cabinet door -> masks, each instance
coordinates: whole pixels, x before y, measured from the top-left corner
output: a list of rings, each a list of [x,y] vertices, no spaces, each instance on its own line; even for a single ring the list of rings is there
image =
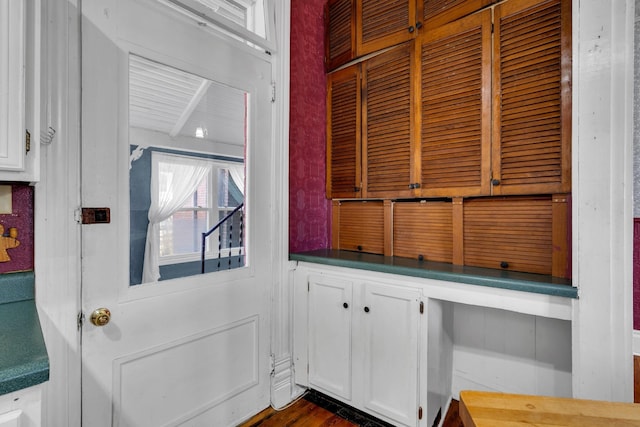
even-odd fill
[[[355,11],[355,0],[329,0],[325,8],[325,62],[327,70],[332,70],[354,58],[356,54],[356,34]]]
[[[449,22],[453,21],[477,11],[493,3],[495,0],[419,0],[419,15],[422,19],[425,28],[429,31]]]
[[[493,180],[493,194],[539,194],[570,191],[570,138],[571,102],[570,98],[571,48],[570,34],[571,0],[521,0],[502,3],[495,8],[494,67]]]
[[[327,180],[326,189],[328,198],[348,198],[361,197],[361,95],[359,65],[355,65],[333,73],[328,76],[327,106]]]
[[[26,2],[22,0],[5,0],[0,3],[0,65],[0,118],[0,170],[15,171],[22,171],[24,167],[25,145],[25,45],[26,29],[25,12]]]
[[[359,56],[377,51],[403,42],[412,39],[416,32],[416,0],[388,0],[384,1],[374,0],[358,0],[356,12],[357,18],[357,52]]]
[[[351,341],[352,331],[352,283],[334,278],[312,276],[309,280],[309,333],[308,337],[309,347],[309,383],[312,387],[342,399],[351,400],[352,360],[352,346]]]
[[[363,352],[357,360],[363,360],[362,368],[363,400],[364,407],[373,412],[407,426],[415,426],[418,418],[418,346],[420,313],[419,308],[420,294],[418,290],[368,283],[364,285],[362,307],[359,306],[363,344],[361,348]]]
[[[420,39],[419,53],[421,60],[421,174],[420,196],[464,196],[489,194],[490,173],[491,53],[491,11],[487,10],[423,34]]]
[[[413,101],[414,93],[412,85],[415,68],[414,63],[413,43],[409,43],[368,60],[363,65],[363,85],[365,93],[363,95],[363,175],[364,197],[407,197],[413,194],[409,186],[413,181],[412,167],[414,142],[413,127],[415,118]]]

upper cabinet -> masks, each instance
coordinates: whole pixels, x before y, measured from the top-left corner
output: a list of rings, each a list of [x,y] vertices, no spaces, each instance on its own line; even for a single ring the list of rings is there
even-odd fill
[[[26,32],[25,28],[26,18],[26,4],[21,0],[9,0],[0,3],[0,61],[3,65],[0,69],[0,119],[0,170],[22,170],[24,166],[25,135],[25,62]]]
[[[0,128],[0,181],[24,181],[33,182],[38,180],[39,126],[38,120],[39,114],[39,42],[40,27],[37,21],[40,15],[38,9],[40,3],[36,0],[7,0],[0,2],[0,65]],[[31,144],[31,139],[37,142]]]
[[[571,78],[570,1],[550,0],[520,0],[502,3],[495,8],[493,83],[494,90],[492,176],[493,194],[523,194],[565,192],[570,192],[571,100]]]
[[[491,9],[481,12],[426,32],[419,37],[418,52],[420,59],[420,114],[418,118],[420,141],[420,156],[417,192],[418,196],[465,196],[489,194],[490,170],[491,123],[490,118],[491,96]]]
[[[329,0],[325,10],[326,31],[325,58],[327,69],[332,70],[356,58],[411,40],[419,34],[477,11],[494,2],[494,0],[391,0],[387,1],[371,0]]]
[[[571,96],[570,0],[510,0],[436,27],[423,27],[419,35],[411,40],[366,58],[351,66],[329,74],[328,101],[328,198],[395,198],[549,194],[570,192]],[[433,16],[454,16],[452,10],[462,12],[469,2],[448,2],[449,10]],[[400,2],[384,2],[384,6],[372,6],[383,16],[383,10]],[[352,95],[347,95],[342,85],[347,78]],[[367,2],[361,0],[356,8],[360,12]],[[421,5],[438,10],[432,2],[426,2]],[[345,170],[349,170],[349,180],[342,178]]]

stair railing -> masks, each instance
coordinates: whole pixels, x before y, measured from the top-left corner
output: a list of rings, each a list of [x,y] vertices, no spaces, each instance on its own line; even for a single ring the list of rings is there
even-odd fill
[[[208,231],[202,233],[201,252],[201,274],[205,274],[205,261],[206,243],[206,239],[226,222],[232,218],[234,214],[241,210],[243,207],[244,203],[242,203],[228,214],[215,225]],[[243,221],[242,218],[240,222],[239,241],[239,246],[242,247],[242,237]],[[231,230],[229,237],[229,249],[231,249],[232,241],[232,225]],[[219,243],[218,255],[220,258],[221,247],[221,243]],[[231,258],[231,253],[229,253],[229,258]],[[243,255],[240,252],[239,256]],[[220,236],[219,241],[221,242]],[[229,263],[231,262],[229,259]]]

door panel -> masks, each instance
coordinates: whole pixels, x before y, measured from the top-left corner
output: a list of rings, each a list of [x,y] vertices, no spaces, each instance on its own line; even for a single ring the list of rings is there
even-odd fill
[[[86,317],[82,338],[83,424],[93,426],[232,425],[267,406],[269,401],[269,332],[268,297],[272,279],[271,201],[273,197],[270,90],[271,66],[268,59],[224,41],[158,2],[147,0],[83,1],[82,42],[82,198],[84,207],[110,207],[110,223],[82,226],[82,304]],[[246,267],[134,286],[129,286],[129,188],[128,65],[131,53],[245,92],[247,96],[245,227]],[[90,312],[99,307],[108,307],[112,320],[100,328],[89,322]]]
[[[363,305],[361,315],[362,336],[364,341],[364,354],[359,355],[363,361],[364,406],[374,412],[408,426],[415,426],[417,422],[418,383],[417,379],[418,363],[419,309],[420,292],[414,289],[393,287],[379,284],[367,283],[363,289]]]
[[[309,384],[317,388],[348,400],[352,399],[351,392],[352,362],[351,326],[352,322],[352,282],[326,278],[315,278],[311,277],[309,281]]]

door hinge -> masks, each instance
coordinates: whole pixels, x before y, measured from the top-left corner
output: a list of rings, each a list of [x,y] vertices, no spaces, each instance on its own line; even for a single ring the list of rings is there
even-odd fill
[[[78,223],[80,224],[82,221],[82,213],[81,209],[78,209],[74,210],[74,220]]]
[[[276,99],[276,84],[275,82],[271,82],[271,102],[274,103]]]
[[[310,283],[308,280],[307,285],[307,291],[310,292]]]
[[[423,410],[421,406],[418,409],[418,419],[421,420],[423,416]]]
[[[26,132],[25,139],[25,154],[29,153],[29,152],[31,149],[31,136],[29,131],[27,130],[24,131]]]
[[[420,314],[423,314],[424,312],[424,303],[425,302],[421,301],[420,302],[419,308]]]
[[[85,316],[83,312],[81,310],[79,313],[78,311],[76,322],[77,320],[77,328],[79,331],[82,327],[84,322]]]

